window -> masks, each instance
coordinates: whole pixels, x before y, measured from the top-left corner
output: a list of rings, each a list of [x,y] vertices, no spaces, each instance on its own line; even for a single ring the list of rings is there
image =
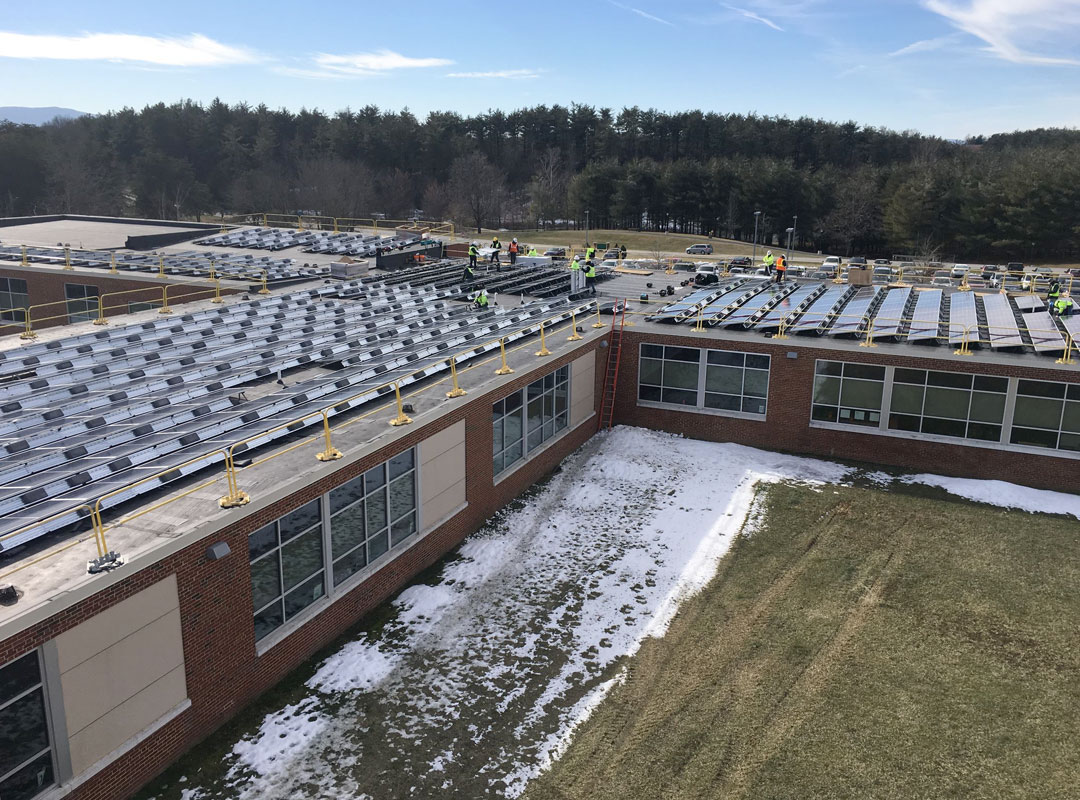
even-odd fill
[[[333,585],[338,585],[417,533],[417,488],[414,450],[410,449],[357,477],[330,492],[330,533],[333,564]]]
[[[34,651],[0,668],[0,797],[4,800],[29,800],[56,783],[47,717],[41,667],[38,652]]]
[[[885,375],[885,367],[862,364],[821,360],[817,361],[813,396],[812,419],[817,421],[876,427],[880,425]]]
[[[897,368],[894,372],[888,428],[895,430],[997,442],[1001,441],[1009,382],[1008,378]]]
[[[316,499],[249,535],[249,545],[256,639],[260,639],[279,627],[326,594],[324,571],[321,501]]]
[[[742,413],[764,417],[769,393],[769,356],[725,350],[704,350],[697,348],[677,348],[662,344],[643,344],[637,371],[637,401]]]
[[[569,366],[563,366],[493,405],[493,473],[497,475],[567,428],[569,420]]]
[[[1080,452],[1080,385],[1020,379],[1018,381],[1010,440],[1012,444],[1067,450]]]
[[[67,303],[68,322],[73,324],[79,322],[90,321],[98,317],[98,287],[90,285],[70,284],[65,284],[65,295]]]
[[[0,278],[0,321],[25,322],[25,312],[18,309],[27,309],[29,305],[27,284],[25,280],[13,278]]]
[[[162,307],[162,303],[159,301],[130,301],[128,304],[128,313],[134,313],[154,309],[158,309]]]
[[[640,351],[639,370],[639,401],[761,416],[766,414],[770,361],[770,356],[743,352],[643,344]]]

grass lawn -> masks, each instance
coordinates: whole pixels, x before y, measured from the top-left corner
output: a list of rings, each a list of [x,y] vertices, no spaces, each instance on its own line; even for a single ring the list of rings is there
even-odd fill
[[[753,245],[739,241],[676,233],[657,233],[614,230],[590,230],[590,240],[596,242],[607,242],[612,246],[625,245],[631,258],[653,257],[658,249],[669,255],[685,255],[685,248],[694,243],[712,243],[715,251],[713,258],[753,254]],[[520,242],[548,246],[572,247],[579,251],[584,250],[584,231],[563,230],[547,231],[526,230],[498,232],[501,241],[505,243],[516,237]],[[792,251],[792,261],[803,260],[816,264],[820,263],[824,256]],[[482,242],[489,242],[495,231],[486,231],[477,239]],[[759,259],[770,248],[760,243],[757,248]],[[709,256],[692,256],[693,260],[710,260]],[[461,228],[459,235],[466,236],[473,235]],[[775,247],[774,252],[779,253],[783,248]]]
[[[664,639],[650,639],[627,664],[627,676],[578,731],[567,753],[526,791],[525,800],[696,798],[1052,798],[1080,798],[1080,525],[1075,520],[1000,510],[964,502],[856,488],[775,486],[764,490],[765,517],[757,531],[736,541],[709,587],[685,603]]]

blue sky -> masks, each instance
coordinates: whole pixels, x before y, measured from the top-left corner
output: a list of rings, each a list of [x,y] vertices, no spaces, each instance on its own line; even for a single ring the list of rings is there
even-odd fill
[[[1035,127],[1080,125],[1080,0],[591,0],[532,2],[288,2],[255,3],[38,0],[33,3],[4,3],[0,17],[0,105],[64,106],[92,112],[188,98],[329,111],[372,104],[388,109],[453,110],[469,115],[488,109],[577,102],[617,109],[628,106],[816,117],[954,137]]]

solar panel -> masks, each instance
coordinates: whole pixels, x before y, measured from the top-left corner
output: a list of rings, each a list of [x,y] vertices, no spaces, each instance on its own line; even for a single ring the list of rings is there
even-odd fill
[[[912,314],[912,319],[907,337],[909,341],[933,339],[937,338],[941,320],[941,311],[942,291],[938,289],[929,289],[916,291],[916,304]],[[956,294],[970,294],[970,292],[960,292]]]
[[[702,310],[701,316],[704,322],[712,324],[729,314],[742,303],[750,299],[768,285],[767,281],[755,281],[751,280],[733,287],[715,299]]]
[[[984,311],[986,323],[984,327],[991,347],[1003,347],[1022,346],[1024,342],[1017,325],[1014,311],[1007,295],[992,293],[980,296]]]
[[[1022,311],[1032,310],[1045,308],[1045,304],[1042,298],[1037,295],[1014,295],[1014,300],[1016,307]]]
[[[725,326],[741,324],[748,328],[776,302],[790,294],[795,288],[793,282],[785,285],[770,284],[764,289],[742,303],[725,318],[714,323]]]
[[[740,285],[746,281],[738,280],[736,281],[724,281],[710,287],[694,291],[677,301],[665,306],[649,318],[654,321],[663,322],[667,321],[676,322],[695,317],[698,311],[736,285]]]
[[[877,286],[859,288],[856,293],[840,311],[832,325],[825,331],[829,335],[855,334],[862,328],[873,305],[877,302],[882,291],[882,287]]]
[[[1067,316],[1058,318],[1062,325],[1072,338],[1075,347],[1080,346],[1080,315],[1074,314]]]
[[[897,336],[902,328],[908,302],[912,294],[912,290],[909,286],[885,290],[886,294],[869,323],[872,327],[875,337]]]
[[[792,332],[799,332],[816,329],[825,324],[856,292],[855,287],[836,285],[827,285],[825,292],[817,297],[793,325],[787,329]]]
[[[1046,311],[1036,311],[1023,315],[1028,335],[1036,352],[1048,352],[1061,351],[1065,349],[1065,341],[1053,317]]]
[[[979,341],[979,331],[975,300],[975,294],[971,292],[951,292],[947,297],[948,313],[949,317],[948,340],[950,344],[961,344],[966,331],[970,341]]]
[[[766,329],[779,327],[783,320],[790,321],[795,315],[825,291],[824,284],[801,284],[790,294],[785,297],[754,325],[756,329]]]

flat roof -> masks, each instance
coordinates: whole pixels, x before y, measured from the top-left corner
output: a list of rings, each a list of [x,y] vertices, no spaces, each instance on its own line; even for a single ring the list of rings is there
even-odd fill
[[[73,534],[69,530],[36,539],[0,557],[0,583],[12,582],[23,595],[14,606],[0,608],[0,638],[56,611],[52,600],[76,601],[264,506],[361,457],[458,408],[470,399],[448,400],[445,395],[449,374],[436,371],[401,391],[416,410],[410,413],[415,425],[391,428],[393,393],[376,396],[333,425],[333,442],[346,458],[325,464],[314,458],[322,448],[321,425],[293,434],[286,444],[281,440],[259,447],[256,463],[239,471],[242,488],[252,496],[252,503],[238,510],[222,510],[216,502],[227,490],[222,463],[218,462],[128,502],[106,515],[106,524],[114,524],[119,513],[122,524],[107,531],[108,547],[122,554],[125,566],[104,574],[87,575],[87,562],[98,555],[92,531]],[[493,372],[499,357],[497,346],[459,364],[458,373],[461,386],[474,395],[491,390],[551,361],[534,357],[535,334],[507,344],[508,358],[519,374],[499,377]],[[581,348],[609,331],[584,326],[583,341],[570,343],[564,335],[550,335],[547,340],[549,350],[556,356]],[[326,378],[326,368],[310,363],[284,376],[293,396],[313,379]],[[275,375],[243,387],[250,401],[261,402],[279,390]],[[111,329],[133,331],[152,319],[155,312],[144,312],[128,317],[129,324],[122,327],[114,320]],[[40,342],[57,342],[92,327],[83,325],[63,329],[69,336],[61,338],[59,330],[43,331]],[[200,302],[198,310],[216,313],[223,309]],[[525,309],[506,308],[505,314],[519,316],[529,312]],[[161,501],[187,492],[186,496],[156,508]],[[231,297],[227,304],[238,308],[249,304]],[[412,369],[436,360],[434,356],[416,361]],[[12,337],[4,337],[0,346],[12,347]],[[436,357],[444,359],[456,350],[450,349]],[[566,322],[549,330],[565,329]],[[282,457],[265,460],[276,453]]]
[[[99,249],[123,248],[129,236],[139,236],[186,232],[195,235],[199,232],[188,225],[171,225],[166,221],[154,224],[148,224],[96,218],[79,218],[69,217],[64,219],[36,222],[0,227],[0,243],[7,244],[30,245],[54,247],[68,245],[74,248]]]

